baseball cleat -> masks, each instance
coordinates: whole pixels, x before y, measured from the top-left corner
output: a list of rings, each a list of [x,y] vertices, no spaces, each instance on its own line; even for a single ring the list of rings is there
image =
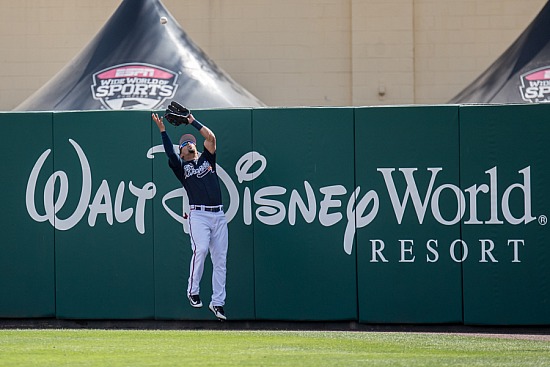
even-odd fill
[[[211,304],[210,303],[209,308],[219,320],[226,320],[226,318],[224,310],[222,306],[214,306]]]
[[[199,296],[200,295],[188,295],[188,298],[190,302],[190,305],[195,308],[199,308],[203,306],[203,305]]]

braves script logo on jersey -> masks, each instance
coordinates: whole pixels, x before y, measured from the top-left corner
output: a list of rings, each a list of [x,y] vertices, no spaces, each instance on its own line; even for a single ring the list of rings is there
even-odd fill
[[[207,174],[211,172],[212,172],[212,168],[209,162],[205,161],[202,165],[196,168],[194,168],[192,164],[186,164],[184,167],[184,171],[185,177],[186,179],[194,175],[195,175],[199,178],[203,177]]]
[[[550,66],[546,66],[538,69],[532,70],[520,76],[521,82],[520,92],[523,100],[533,103],[550,102]]]
[[[154,65],[139,63],[129,63],[113,66],[98,72],[93,75],[93,85],[91,86],[93,98],[100,101],[105,108],[115,110],[146,109],[154,109],[158,107],[168,98],[173,98],[177,89],[177,73]]]

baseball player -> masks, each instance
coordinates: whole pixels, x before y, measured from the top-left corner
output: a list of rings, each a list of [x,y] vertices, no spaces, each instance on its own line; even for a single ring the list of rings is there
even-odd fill
[[[187,296],[192,307],[199,308],[203,305],[199,295],[200,291],[200,283],[203,273],[205,260],[209,251],[213,267],[212,284],[213,292],[209,308],[219,320],[226,320],[224,308],[226,293],[225,289],[226,279],[226,261],[228,246],[228,233],[226,217],[223,210],[220,186],[216,170],[216,138],[213,132],[194,118],[190,112],[176,102],[172,102],[164,117],[171,123],[177,126],[181,124],[190,125],[196,128],[205,139],[203,153],[199,154],[197,150],[195,137],[190,134],[184,134],[179,140],[179,157],[175,152],[171,141],[165,129],[163,118],[153,112],[152,117],[160,131],[164,148],[169,160],[169,166],[182,184],[187,193],[190,208],[189,221],[189,233],[193,252],[190,264],[190,275],[188,281]]]

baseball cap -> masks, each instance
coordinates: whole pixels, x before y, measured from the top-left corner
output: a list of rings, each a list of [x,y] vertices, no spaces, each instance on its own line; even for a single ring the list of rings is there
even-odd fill
[[[181,149],[181,145],[186,142],[192,142],[195,146],[196,144],[196,138],[191,134],[186,134],[182,135],[179,141],[179,145]]]

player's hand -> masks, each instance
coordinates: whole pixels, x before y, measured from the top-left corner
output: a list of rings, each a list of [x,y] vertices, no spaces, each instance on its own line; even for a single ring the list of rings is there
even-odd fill
[[[165,130],[165,126],[162,120],[162,117],[159,117],[156,113],[152,113],[152,117],[154,121],[159,129],[160,132],[164,132]]]

